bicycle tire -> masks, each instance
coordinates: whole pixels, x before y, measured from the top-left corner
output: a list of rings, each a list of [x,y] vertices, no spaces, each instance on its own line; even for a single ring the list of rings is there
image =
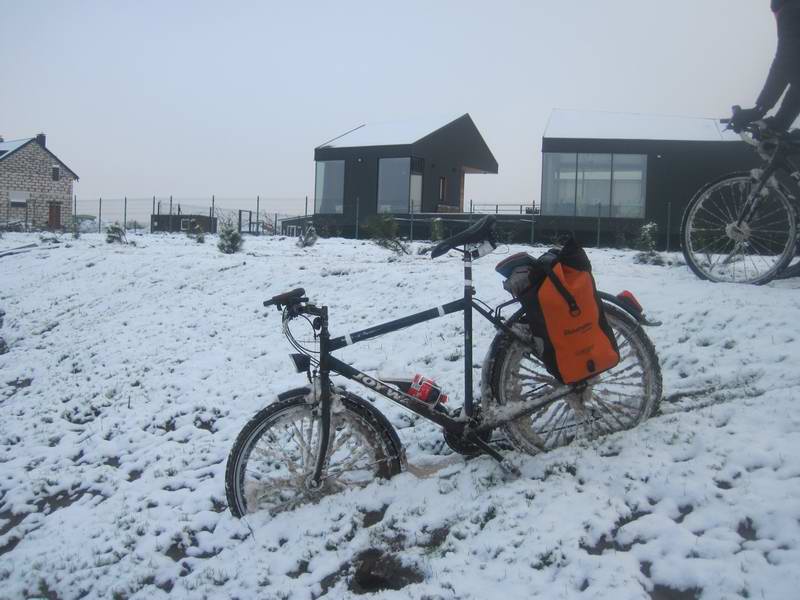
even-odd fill
[[[759,209],[765,211],[766,216],[776,229],[750,229],[752,222],[747,224],[747,233],[739,234],[747,238],[739,242],[726,227],[732,227],[737,209],[735,187],[743,188],[751,183],[751,175],[747,172],[736,172],[721,177],[706,185],[697,192],[685,209],[681,224],[681,244],[684,257],[692,272],[701,279],[716,282],[743,283],[762,285],[772,280],[789,264],[793,257],[797,238],[797,216],[786,191],[779,187],[765,186],[767,196],[761,199]],[[740,250],[743,245],[751,247],[756,254],[746,254]],[[752,262],[750,272],[747,267],[749,258]],[[771,253],[768,259],[760,252]],[[729,200],[725,201],[726,189]],[[741,189],[738,194],[741,199]]]
[[[584,413],[579,420],[574,408],[576,398],[565,398],[556,401],[544,409],[506,424],[502,428],[512,444],[517,450],[533,455],[567,445],[577,437],[598,437],[634,427],[658,411],[662,392],[662,379],[658,356],[651,341],[637,321],[631,316],[615,306],[604,303],[607,319],[617,339],[622,359],[617,366],[599,376],[590,389],[591,401],[584,402]],[[555,383],[533,351],[531,346],[508,334],[499,333],[493,345],[495,355],[492,364],[490,401],[503,405],[519,399],[512,396],[515,385],[511,378],[523,379],[530,376],[520,376],[522,356],[529,364],[525,370],[532,371],[538,363],[538,373],[545,378],[549,377],[552,383],[544,383],[543,394]],[[630,384],[626,381],[613,379],[639,363],[642,370],[641,396],[633,408],[622,399],[629,395],[617,389]],[[515,326],[522,335],[530,336],[527,324],[521,323]],[[601,401],[594,396],[598,386],[607,392]],[[586,418],[586,406],[593,417],[590,422]],[[613,428],[606,422],[608,418],[617,422]],[[604,377],[607,384],[602,388]]]
[[[388,479],[401,472],[404,461],[403,449],[395,431],[380,412],[358,396],[342,392],[332,410],[332,431],[322,486],[314,491],[307,484],[314,469],[318,452],[319,436],[313,434],[319,432],[318,418],[315,413],[318,403],[309,400],[310,389],[303,388],[280,395],[278,400],[255,415],[240,432],[229,455],[226,467],[225,484],[228,506],[234,516],[239,517],[257,512],[264,512],[271,515],[290,510],[350,487],[361,487],[376,478]],[[366,452],[367,461],[357,475],[346,480],[342,476],[346,470],[354,474],[356,469],[345,469],[341,460],[353,458],[347,453],[351,449]],[[245,479],[255,450],[272,471],[251,472],[251,479]],[[354,441],[354,448],[346,445],[347,439],[338,446],[341,439],[338,432],[344,427],[350,428],[348,434]],[[267,494],[273,495],[281,501],[271,506],[265,501]],[[336,466],[340,467],[339,477],[334,478]],[[271,430],[274,435],[271,441],[267,437]],[[281,426],[286,426],[282,436],[279,430]],[[297,419],[302,424],[299,429],[296,424]],[[301,426],[308,422],[309,430]],[[309,438],[301,441],[308,432]]]

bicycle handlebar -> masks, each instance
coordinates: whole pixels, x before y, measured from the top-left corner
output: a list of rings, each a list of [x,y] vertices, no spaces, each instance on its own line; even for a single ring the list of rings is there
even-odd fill
[[[283,306],[302,302],[306,302],[309,300],[305,296],[305,292],[304,288],[297,288],[287,292],[274,296],[270,299],[263,302],[263,306],[267,307],[275,305],[280,311]]]

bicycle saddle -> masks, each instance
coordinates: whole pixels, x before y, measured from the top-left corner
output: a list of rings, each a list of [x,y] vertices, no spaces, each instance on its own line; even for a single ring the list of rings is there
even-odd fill
[[[438,243],[431,252],[431,259],[436,258],[444,254],[450,250],[463,245],[478,243],[488,240],[493,241],[494,237],[493,229],[495,221],[494,217],[490,216],[486,216],[465,230],[449,238]]]

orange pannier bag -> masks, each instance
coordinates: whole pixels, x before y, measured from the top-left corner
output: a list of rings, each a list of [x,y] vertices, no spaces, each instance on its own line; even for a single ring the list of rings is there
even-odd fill
[[[551,250],[537,259],[529,257],[527,261],[506,259],[496,269],[508,277],[504,285],[521,303],[525,310],[528,323],[535,340],[542,361],[549,373],[562,383],[571,384],[580,382],[614,367],[620,362],[620,356],[614,335],[608,323],[595,285],[590,262],[585,251],[572,238],[559,250]],[[505,262],[506,268],[500,269]]]

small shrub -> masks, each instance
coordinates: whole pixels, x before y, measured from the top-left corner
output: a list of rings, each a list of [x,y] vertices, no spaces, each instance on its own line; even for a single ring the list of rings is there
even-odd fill
[[[195,221],[193,219],[190,223],[186,233],[190,239],[194,239],[197,243],[201,243],[201,244],[205,242],[205,233],[201,225]]]
[[[365,228],[366,231],[376,244],[399,254],[408,254],[409,251],[405,244],[399,239],[398,231],[399,231],[398,223],[393,217],[385,215],[373,215],[368,218]]]
[[[106,242],[110,244],[111,243],[127,244],[128,243],[126,235],[124,230],[118,223],[114,223],[106,228]]]
[[[644,252],[655,252],[658,232],[658,225],[654,222],[649,222],[642,225],[637,242],[637,248]]]
[[[219,240],[217,246],[222,253],[231,254],[238,252],[241,248],[243,243],[243,239],[241,234],[232,224],[226,223],[222,225],[219,231]]]
[[[658,227],[655,222],[650,222],[642,225],[637,241],[637,247],[641,251],[634,256],[634,262],[641,264],[648,264],[662,266],[666,264],[664,258],[655,250],[657,241]]]
[[[398,236],[399,227],[397,222],[393,217],[386,215],[372,215],[367,220],[365,226],[366,233],[373,239],[396,239]]]
[[[313,226],[309,226],[305,233],[301,233],[297,241],[297,246],[301,248],[313,246],[317,240],[318,236],[314,227]]]
[[[431,223],[430,236],[432,241],[438,241],[442,240],[446,238],[446,234],[445,230],[444,221],[439,218],[435,218]]]

